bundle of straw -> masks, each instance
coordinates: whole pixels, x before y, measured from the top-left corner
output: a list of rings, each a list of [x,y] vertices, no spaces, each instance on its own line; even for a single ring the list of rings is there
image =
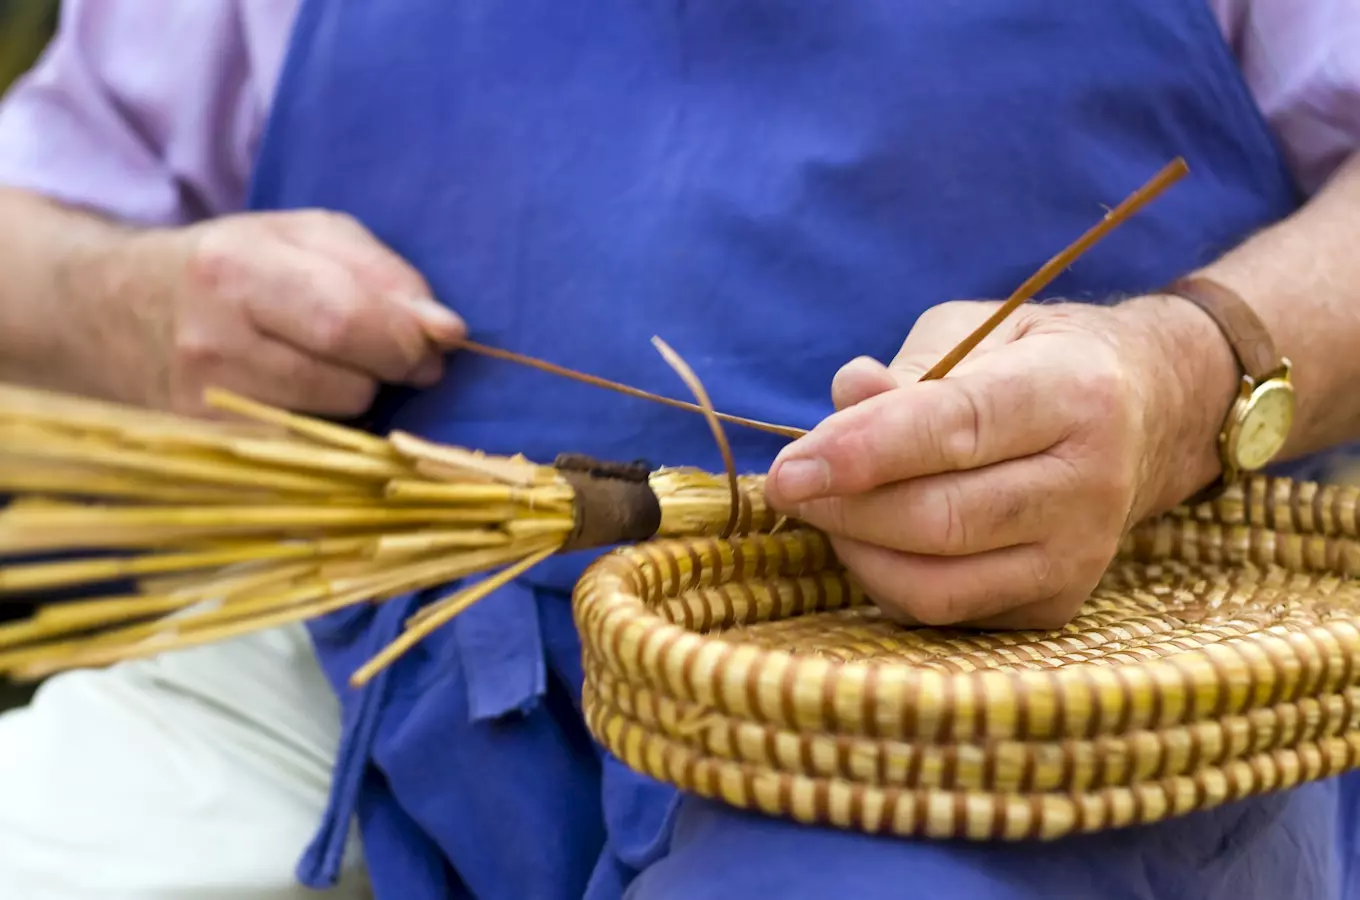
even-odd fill
[[[397,642],[354,677],[359,684],[458,612],[563,547],[576,528],[577,490],[559,467],[432,443],[401,431],[384,438],[266,406],[224,391],[209,391],[208,403],[245,421],[202,421],[19,387],[0,386],[0,490],[18,497],[0,513],[0,555],[117,550],[117,556],[14,563],[0,569],[0,595],[22,596],[50,588],[133,580],[135,591],[46,606],[27,620],[0,626],[0,673],[26,679],[73,667],[100,665],[210,642],[440,585],[501,567],[501,571],[424,609]],[[657,536],[700,535],[725,531],[734,510],[729,479],[684,467],[651,472],[646,482],[660,505]],[[757,476],[742,478],[738,508],[747,526],[770,527]]]

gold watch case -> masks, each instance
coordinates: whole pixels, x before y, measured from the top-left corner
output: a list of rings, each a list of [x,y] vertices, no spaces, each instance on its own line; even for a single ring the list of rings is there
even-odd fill
[[[1221,436],[1221,448],[1225,467],[1234,472],[1247,473],[1258,471],[1270,463],[1284,447],[1292,428],[1295,413],[1296,397],[1291,378],[1291,363],[1285,358],[1279,369],[1259,382],[1244,376],[1227,425]]]

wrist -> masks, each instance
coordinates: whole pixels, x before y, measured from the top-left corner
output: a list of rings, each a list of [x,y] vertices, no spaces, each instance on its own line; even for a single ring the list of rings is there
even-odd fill
[[[4,246],[3,261],[10,274],[0,298],[0,377],[37,387],[114,400],[141,402],[146,395],[140,374],[146,367],[147,345],[132,325],[148,316],[154,303],[139,283],[158,276],[153,263],[133,261],[129,249],[137,233],[88,211],[67,207],[39,194],[15,189],[0,189],[0,243]]]
[[[64,305],[87,324],[81,331],[86,336],[98,334],[97,340],[70,344],[65,356],[79,391],[111,400],[147,406],[160,406],[165,390],[160,349],[169,323],[167,272],[172,267],[170,231],[131,231],[112,227],[67,249],[59,268],[58,290]]]
[[[1237,360],[1219,328],[1209,316],[1192,303],[1176,296],[1153,294],[1133,298],[1114,307],[1137,362],[1135,368],[1145,391],[1145,446],[1139,503],[1134,514],[1140,518],[1158,514],[1181,504],[1222,474],[1219,438],[1241,378]]]

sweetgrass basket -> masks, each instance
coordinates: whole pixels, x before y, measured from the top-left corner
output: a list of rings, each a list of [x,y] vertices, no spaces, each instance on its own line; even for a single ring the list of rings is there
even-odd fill
[[[770,815],[872,833],[980,840],[1044,839],[1156,821],[1341,773],[1360,760],[1360,583],[1359,494],[1354,488],[1260,478],[1211,505],[1177,511],[1133,530],[1099,587],[1069,627],[1053,632],[984,632],[899,626],[878,613],[835,560],[823,536],[808,530],[752,533],[736,537],[663,539],[613,551],[595,562],[576,587],[574,609],[584,648],[586,718],[595,737],[631,768],[700,795]]]

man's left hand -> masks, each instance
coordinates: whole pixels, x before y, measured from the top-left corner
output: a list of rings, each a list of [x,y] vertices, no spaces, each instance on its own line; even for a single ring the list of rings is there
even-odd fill
[[[828,533],[839,557],[873,599],[895,617],[917,624],[1047,628],[1064,625],[1097,584],[1130,524],[1181,500],[1216,474],[1213,442],[1231,393],[1232,358],[1208,319],[1184,301],[1157,296],[1108,307],[1073,304],[1033,305],[1019,309],[943,379],[920,383],[919,377],[996,309],[996,303],[958,302],[940,305],[921,317],[889,367],[861,358],[840,370],[831,389],[837,412],[785,449],[771,469],[766,490],[772,506]],[[1189,347],[1213,375],[1186,386],[1184,360]]]

